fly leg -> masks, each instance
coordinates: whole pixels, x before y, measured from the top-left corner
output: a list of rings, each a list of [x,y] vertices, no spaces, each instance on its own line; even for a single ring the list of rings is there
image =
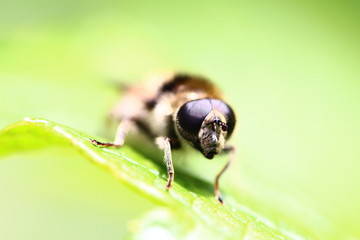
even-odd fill
[[[229,158],[227,162],[224,166],[218,173],[216,176],[214,186],[214,190],[215,198],[222,204],[224,203],[221,196],[219,184],[219,180],[222,175],[227,169],[230,165],[234,158],[235,154],[235,148],[232,146],[228,146],[224,148],[223,153],[228,153],[230,154]]]
[[[117,128],[116,134],[114,142],[100,142],[94,139],[90,139],[91,143],[95,144],[93,145],[108,147],[121,147],[124,143],[125,138],[133,122],[133,120],[128,118],[120,122],[120,123]]]
[[[171,149],[170,138],[166,137],[165,138],[161,137],[160,137],[156,139],[156,143],[158,144],[159,148],[163,150],[164,152],[164,161],[166,165],[167,169],[168,177],[166,188],[169,189],[170,189],[174,180],[174,169],[172,159]]]

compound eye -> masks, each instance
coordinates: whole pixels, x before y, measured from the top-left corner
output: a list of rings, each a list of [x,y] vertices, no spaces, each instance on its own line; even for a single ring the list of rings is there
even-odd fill
[[[203,121],[213,108],[211,102],[207,99],[200,99],[185,103],[179,110],[177,114],[177,121],[179,133],[186,139],[192,141],[196,140]]]

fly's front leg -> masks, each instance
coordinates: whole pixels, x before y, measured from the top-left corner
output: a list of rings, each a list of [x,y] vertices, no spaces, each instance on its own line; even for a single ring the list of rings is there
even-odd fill
[[[214,185],[215,191],[214,189],[215,197],[222,205],[224,203],[221,197],[220,189],[219,184],[219,180],[222,175],[227,169],[230,165],[234,158],[235,154],[235,148],[232,146],[228,146],[223,149],[223,153],[229,153],[230,155],[228,160],[224,167],[222,168],[216,176]]]
[[[113,143],[109,142],[100,142],[94,139],[90,139],[91,143],[98,146],[113,147],[121,147],[124,143],[125,138],[133,122],[133,120],[129,119],[124,119],[124,120],[120,122],[117,129],[115,139]]]
[[[162,138],[164,137],[160,137],[156,139],[156,141],[160,149],[162,149],[164,152],[164,161],[167,167],[168,179],[166,187],[168,189],[170,189],[174,180],[174,169],[172,160],[171,147],[170,140],[168,137]]]

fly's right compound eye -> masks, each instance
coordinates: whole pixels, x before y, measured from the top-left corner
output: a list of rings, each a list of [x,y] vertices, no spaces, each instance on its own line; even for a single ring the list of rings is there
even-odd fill
[[[176,120],[178,129],[181,136],[190,141],[195,141],[198,137],[198,133],[205,118],[208,115],[212,108],[210,102],[206,99],[199,99],[201,100],[196,100],[185,103],[179,110],[177,114],[177,118]]]

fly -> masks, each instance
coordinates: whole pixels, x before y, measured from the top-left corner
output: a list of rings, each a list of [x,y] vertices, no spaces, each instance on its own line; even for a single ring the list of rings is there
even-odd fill
[[[95,145],[109,147],[121,147],[124,143],[125,138],[131,127],[136,127],[156,143],[164,153],[164,161],[166,164],[168,176],[166,188],[170,189],[173,183],[175,175],[171,153],[173,149],[181,149],[184,144],[188,144],[198,151],[202,153],[205,158],[212,159],[219,154],[230,154],[228,161],[215,177],[214,186],[214,190],[215,198],[221,203],[223,203],[220,192],[219,179],[229,166],[234,157],[235,147],[226,144],[233,132],[236,120],[234,112],[230,106],[225,102],[218,88],[204,77],[182,74],[175,74],[166,78],[162,81],[152,81],[136,86],[128,87],[122,100],[112,111],[112,116],[121,123],[118,126],[114,142],[110,143],[105,143],[92,139],[91,142]]]

